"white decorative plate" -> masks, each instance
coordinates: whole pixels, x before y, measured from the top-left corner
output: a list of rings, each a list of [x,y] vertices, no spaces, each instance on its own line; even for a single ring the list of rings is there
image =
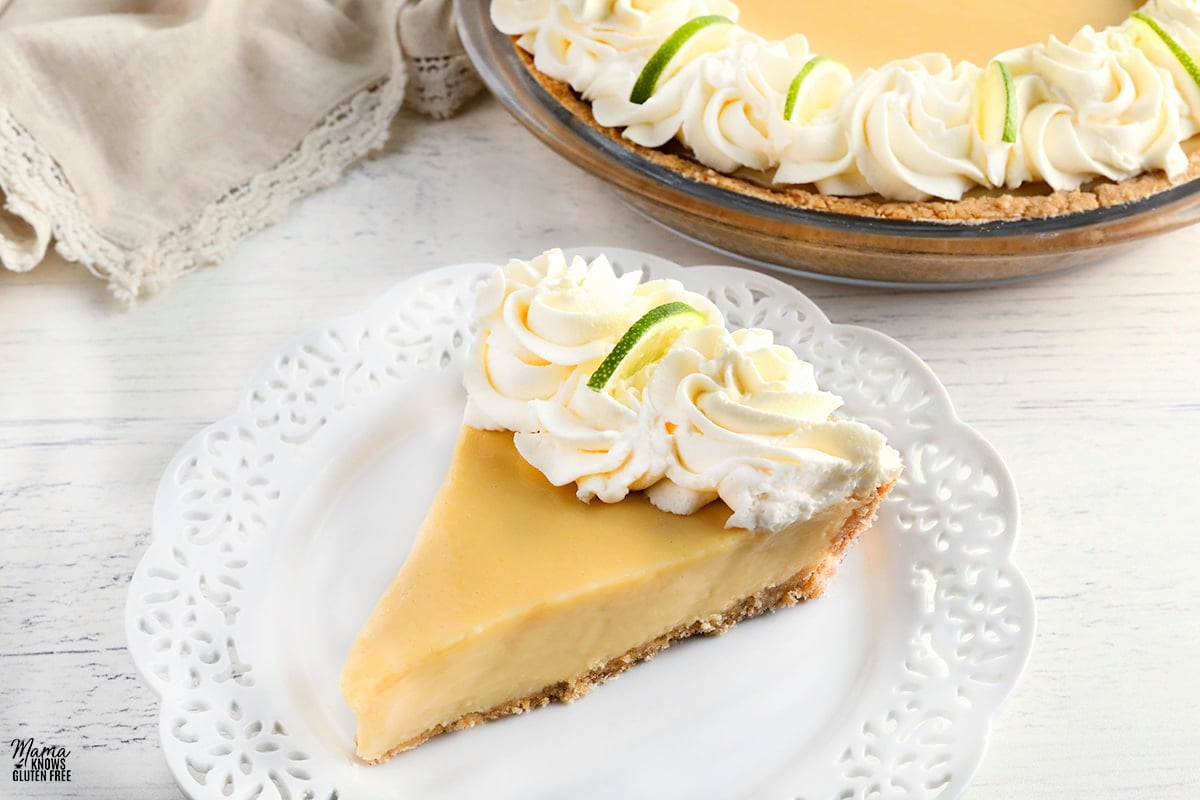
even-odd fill
[[[907,469],[872,530],[849,555],[825,597],[739,626],[722,637],[688,640],[577,702],[439,737],[378,767],[359,765],[353,757],[353,718],[339,696],[337,673],[354,635],[399,566],[449,461],[465,398],[459,381],[475,288],[488,265],[465,265],[431,271],[399,285],[361,314],[332,322],[274,356],[245,393],[238,411],[197,434],[174,458],[160,483],[154,511],[153,540],[130,584],[126,623],[130,649],[143,676],[161,696],[160,735],[169,768],[188,797],[277,799],[697,797],[833,800],[958,797],[982,759],[992,719],[1027,661],[1034,630],[1033,597],[1009,556],[1019,524],[1016,493],[1001,458],[956,416],[940,382],[912,352],[878,332],[832,323],[795,289],[762,274],[725,267],[681,268],[654,256],[607,249],[617,266],[681,280],[714,300],[735,327],[766,327],[816,365],[821,385],[845,397],[847,412],[881,429],[901,453]]]

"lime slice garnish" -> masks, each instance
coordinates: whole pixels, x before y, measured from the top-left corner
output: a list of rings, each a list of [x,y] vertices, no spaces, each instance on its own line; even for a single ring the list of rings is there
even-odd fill
[[[791,82],[786,96],[783,114],[784,119],[789,121],[793,119],[800,91],[803,85],[810,82],[811,75],[820,68],[826,69],[835,67],[844,72],[845,67],[835,60],[827,56],[817,55],[807,61],[798,72]],[[815,105],[819,108],[831,107],[835,102],[842,83],[835,81],[825,81],[818,89],[821,94],[816,99]]]
[[[708,42],[705,37],[696,35],[707,29],[722,28],[733,25],[733,21],[721,15],[708,15],[695,18],[683,24],[667,37],[650,58],[641,71],[630,94],[630,102],[641,105],[653,95],[659,81],[667,74],[676,56],[692,41],[693,58],[703,52],[717,49],[725,44],[724,40]],[[686,59],[677,59],[681,63],[686,63]]]
[[[1157,20],[1142,11],[1136,11],[1130,14],[1133,19],[1150,29],[1173,55],[1196,84],[1200,87],[1200,67],[1184,47],[1172,36],[1167,32]],[[1146,41],[1137,36],[1138,27],[1134,25],[1134,43],[1144,49]]]
[[[1008,143],[1015,143],[1017,134],[1016,90],[1012,76],[1006,64],[1000,61],[991,61],[985,69],[980,81],[977,94],[977,113],[976,122],[979,135],[986,141],[992,142],[998,140]]]
[[[694,307],[681,301],[674,301],[657,306],[644,314],[623,334],[611,351],[589,377],[587,387],[600,392],[613,378],[626,379],[663,356],[679,336],[688,330],[706,325],[706,317]]]

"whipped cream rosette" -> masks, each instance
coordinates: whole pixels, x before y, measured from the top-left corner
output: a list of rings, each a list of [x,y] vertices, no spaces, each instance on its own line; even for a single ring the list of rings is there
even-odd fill
[[[972,159],[972,127],[973,91],[979,79],[980,68],[966,62],[954,65],[943,54],[930,54],[891,63],[872,71],[855,83],[844,101],[842,119],[859,172],[873,192],[903,200],[920,200],[932,196],[958,200],[971,187],[987,183],[985,174]]]
[[[533,402],[533,410],[537,420],[536,431],[515,433],[514,443],[525,460],[540,470],[552,484],[559,486],[576,483],[578,497],[585,502],[595,498],[609,503],[622,501],[631,491],[647,489],[662,479],[665,473],[670,442],[666,432],[656,422],[653,410],[642,401],[640,389],[624,381],[602,392],[587,387],[588,372],[581,368],[571,375],[552,398]]]
[[[771,44],[734,27],[729,27],[729,46],[686,62],[676,73],[660,83],[652,96],[642,104],[631,102],[630,95],[642,64],[636,60],[623,61],[623,67],[606,70],[583,95],[593,103],[593,112],[600,125],[623,128],[628,139],[647,147],[659,147],[676,138],[695,153],[702,162],[724,172],[744,167],[765,170],[779,163],[778,149],[786,140],[773,133],[785,123],[779,115],[793,75],[812,57],[802,36]]]
[[[615,59],[633,56],[648,57],[669,34],[689,19],[710,14],[736,16],[736,7],[727,0],[533,0],[494,0],[490,10],[493,23],[504,32],[517,37],[519,46],[536,55],[539,70],[581,92],[586,91],[598,76],[602,67]]]
[[[482,429],[534,430],[539,426],[531,402],[554,396],[575,370],[600,362],[634,320],[651,308],[678,299],[689,303],[714,322],[721,319],[720,313],[708,299],[686,290],[676,280],[641,281],[642,273],[635,271],[618,276],[603,255],[589,263],[578,257],[568,261],[560,250],[551,250],[530,261],[514,260],[491,276],[478,295],[475,313],[479,328],[463,378],[469,394],[467,423]]]
[[[480,331],[465,372],[469,397],[468,425],[512,430],[517,451],[554,485],[575,484],[581,501],[619,502],[633,491],[644,490],[652,503],[664,511],[687,515],[720,498],[732,511],[726,527],[776,532],[851,497],[866,494],[895,479],[900,470],[899,456],[878,433],[863,424],[834,416],[842,400],[818,387],[812,367],[762,329],[727,331],[721,314],[710,301],[672,281],[639,282],[640,273],[617,276],[606,259],[567,261],[558,250],[528,262],[514,261],[496,273],[480,295]],[[599,386],[589,379],[625,334],[644,321],[649,310],[685,303],[695,325],[680,332],[656,357],[629,373],[619,373]]]
[[[1067,43],[1052,39],[1045,45],[1011,52],[1003,55],[1018,80],[1038,83],[1041,102],[1027,103],[1021,118],[1021,138],[1028,173],[1058,188],[1075,188],[1098,175],[1118,181],[1152,168],[1176,175],[1186,167],[1187,157],[1179,143],[1197,132],[1187,104],[1169,73],[1153,63],[1122,29],[1109,29],[1098,32],[1086,27]]]
[[[647,387],[648,401],[672,436],[664,481],[648,490],[651,501],[664,510],[689,513],[719,496],[733,512],[726,526],[776,532],[799,520],[805,520],[849,496],[869,492],[899,472],[899,455],[885,444],[884,437],[864,424],[832,417],[843,401],[818,387],[810,364],[800,360],[791,350],[775,344],[769,331],[750,329],[730,333],[722,328],[711,327],[685,334],[654,368]]]

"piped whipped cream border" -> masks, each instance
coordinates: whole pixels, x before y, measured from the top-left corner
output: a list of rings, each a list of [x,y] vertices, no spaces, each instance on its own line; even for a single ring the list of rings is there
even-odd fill
[[[985,66],[952,61],[943,54],[925,54],[895,61],[855,76],[832,60],[824,65],[819,79],[802,82],[790,121],[783,113],[792,80],[815,56],[802,34],[773,42],[735,25],[728,26],[723,45],[696,55],[664,78],[646,103],[632,103],[629,95],[644,64],[664,40],[684,22],[709,13],[737,19],[738,7],[727,0],[492,0],[492,22],[532,55],[537,70],[568,85],[590,104],[598,124],[620,129],[631,142],[654,148],[678,140],[704,165],[728,174],[745,168],[766,173],[775,183],[812,185],[823,194],[854,196],[877,194],[896,200],[959,199],[975,187],[1013,189],[1027,182],[1044,182],[1056,190],[1073,190],[1099,177],[1119,181],[1156,169],[1173,178],[1184,174],[1188,160],[1182,144],[1200,131],[1200,87],[1179,59],[1135,18],[1099,31],[1086,26],[1067,42],[1056,38],[996,55],[1012,74],[1016,135],[1011,143],[980,131],[981,96]],[[1200,0],[1151,0],[1140,9],[1194,58],[1200,58]]]
[[[726,527],[775,532],[812,517],[852,496],[864,497],[896,479],[901,469],[898,453],[887,445],[883,436],[862,423],[836,417],[842,399],[818,388],[812,367],[763,329],[728,330],[721,313],[711,301],[674,280],[643,280],[640,271],[617,274],[604,255],[588,262],[553,249],[530,261],[514,260],[493,274],[480,292],[475,313],[478,331],[463,372],[469,397],[465,422],[475,428],[513,431],[516,449],[556,487],[574,483],[581,501],[620,502],[632,491],[644,490],[651,503],[670,513],[691,514],[719,498],[732,510]],[[678,300],[693,307],[702,317],[656,360],[630,375],[615,375],[600,391],[587,386],[589,377],[631,325],[650,309]]]

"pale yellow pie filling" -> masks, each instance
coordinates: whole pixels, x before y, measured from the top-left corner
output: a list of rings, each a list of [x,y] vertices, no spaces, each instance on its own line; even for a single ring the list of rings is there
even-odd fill
[[[343,693],[358,717],[358,756],[372,762],[419,743],[443,726],[577,678],[673,630],[721,614],[741,600],[783,583],[828,557],[831,541],[846,529],[847,518],[871,498],[848,500],[777,534],[725,529],[729,509],[717,501],[691,516],[677,516],[655,509],[639,493],[618,504],[580,503],[572,487],[554,488],[515,452],[511,434],[464,428],[449,472],[419,532],[410,555],[364,627],[346,661],[341,680]]]
[[[811,50],[837,58],[857,73],[896,60],[927,52],[944,52],[954,61],[964,60],[986,65],[996,54],[1046,39],[1050,34],[1067,41],[1086,24],[1098,29],[1123,22],[1144,0],[936,0],[838,0],[832,3],[819,0],[737,0],[741,25],[769,39],[781,39],[800,31],[808,38]]]

